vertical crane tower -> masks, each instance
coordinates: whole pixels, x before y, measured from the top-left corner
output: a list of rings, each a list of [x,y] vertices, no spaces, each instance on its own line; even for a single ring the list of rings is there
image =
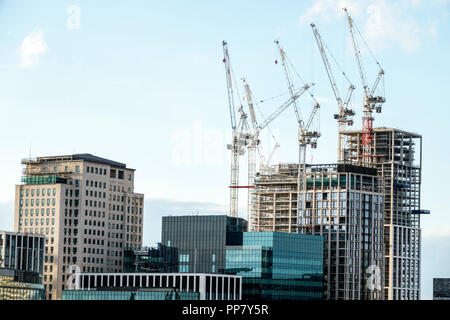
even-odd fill
[[[222,41],[224,57],[223,62],[225,66],[227,85],[228,99],[232,133],[232,143],[227,145],[227,147],[231,152],[231,178],[229,189],[230,187],[230,216],[234,217],[238,217],[238,189],[240,188],[239,183],[239,156],[244,155],[246,146],[249,140],[247,117],[242,106],[238,109],[240,116],[238,124],[236,124],[236,118],[232,80],[233,80],[229,53],[227,42]]]
[[[361,57],[361,53],[354,33],[355,26],[354,22],[346,8],[343,8],[344,11],[347,17],[355,56],[363,88],[363,106],[362,129],[363,131],[361,145],[362,143],[362,149],[363,165],[369,166],[373,163],[373,159],[375,156],[373,152],[373,123],[374,119],[371,113],[375,110],[377,113],[381,113],[381,106],[385,101],[384,96],[374,96],[376,90],[380,81],[384,75],[384,71],[381,67],[378,61],[374,58],[379,68],[378,74],[372,87],[367,84],[366,77]],[[373,55],[366,43],[367,47],[373,57]]]
[[[312,94],[309,95],[316,101],[306,123],[303,120],[300,112],[297,103],[293,103],[295,113],[297,118],[298,126],[299,159],[298,172],[297,195],[297,206],[298,216],[304,220],[304,215],[305,211],[301,209],[305,207],[305,200],[304,198],[301,204],[301,192],[306,186],[306,149],[309,144],[314,150],[317,146],[317,141],[320,136],[320,131],[311,130],[311,126],[320,108],[319,104]],[[281,59],[281,62],[289,92],[292,98],[294,92],[294,87],[287,64],[288,62],[286,54],[284,50],[277,39],[275,43],[279,51]],[[302,226],[300,226],[300,232],[304,233]]]

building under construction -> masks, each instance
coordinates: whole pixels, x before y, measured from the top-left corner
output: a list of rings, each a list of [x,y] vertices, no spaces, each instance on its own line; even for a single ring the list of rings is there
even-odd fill
[[[384,188],[384,234],[385,256],[385,297],[390,300],[401,300],[420,299],[420,272],[421,238],[420,220],[421,214],[430,212],[421,209],[420,201],[422,156],[422,139],[420,135],[392,128],[374,128],[369,160],[363,149],[361,143],[363,131],[349,131],[342,133],[348,142],[345,151],[347,161],[356,165],[368,165],[377,169],[379,176],[383,178]]]
[[[255,187],[256,206],[258,214],[256,229],[260,231],[275,231],[322,235],[324,239],[324,297],[331,299],[358,300],[362,299],[373,300],[384,299],[384,293],[381,287],[384,266],[383,259],[383,188],[376,169],[342,164],[318,165],[306,165],[305,174],[298,179],[298,164],[281,164],[274,167],[274,173],[257,177]],[[370,276],[373,272],[376,267],[380,275],[379,283],[372,283]]]

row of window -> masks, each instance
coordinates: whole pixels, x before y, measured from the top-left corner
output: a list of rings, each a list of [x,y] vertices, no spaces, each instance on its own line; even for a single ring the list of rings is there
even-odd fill
[[[50,198],[45,199],[44,198],[40,199],[36,199],[36,202],[35,199],[25,199],[25,201],[22,200],[24,199],[20,199],[20,205],[21,207],[25,204],[26,207],[31,206],[40,206],[38,205],[45,206],[47,203],[47,206],[50,206],[50,204],[53,206],[57,205],[56,204],[56,199],[54,198],[50,199]]]
[[[35,209],[29,209],[31,210],[25,209],[26,210],[20,209],[19,211],[20,217],[21,215],[22,217],[25,212],[25,217],[27,217],[29,213],[32,217],[35,213],[37,217],[39,214],[39,209],[33,210]],[[52,216],[56,215],[55,214],[55,208],[52,208],[50,211],[50,208],[46,208],[48,209],[41,209],[41,211],[40,212],[43,217],[45,212],[49,217],[51,211]]]
[[[48,189],[43,188],[41,189],[21,189],[20,191],[20,195],[23,196],[25,195],[27,197],[31,194],[32,198],[33,197],[36,195],[38,198],[42,193],[42,197],[43,196],[47,195],[50,196],[53,194],[54,197],[56,194],[56,188],[50,189],[52,188],[46,188]]]

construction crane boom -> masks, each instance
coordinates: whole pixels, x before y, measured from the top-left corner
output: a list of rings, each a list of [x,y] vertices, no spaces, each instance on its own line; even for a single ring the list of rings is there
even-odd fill
[[[363,87],[364,94],[363,98],[362,137],[361,146],[362,144],[362,165],[371,166],[373,159],[377,155],[374,155],[372,143],[373,141],[373,123],[374,119],[372,115],[373,110],[380,114],[381,110],[381,105],[385,102],[385,98],[382,96],[373,96],[378,85],[384,74],[384,72],[379,63],[375,60],[379,68],[380,68],[372,88],[368,87],[362,62],[361,55],[354,32],[354,23],[347,9],[343,8],[347,17],[355,55],[358,68]],[[373,54],[368,47],[371,53]]]
[[[248,208],[247,212],[248,230],[253,231],[256,217],[254,193],[253,188],[255,183],[256,169],[256,157],[257,149],[260,145],[259,134],[264,129],[273,121],[305,92],[315,84],[306,84],[299,90],[293,93],[292,97],[285,102],[279,107],[259,125],[258,124],[255,115],[252,96],[250,88],[246,80],[243,79],[247,102],[251,118],[253,129],[248,147]],[[278,146],[277,144],[273,151],[274,152]],[[271,154],[270,159],[272,158],[273,154]]]
[[[349,30],[350,32],[356,60],[358,67],[358,69],[361,80],[363,87],[364,92],[367,96],[368,90],[368,88],[365,76],[365,74],[362,62],[360,55],[360,50],[354,34],[353,25],[353,21],[349,14],[347,9],[345,7],[344,9],[345,13],[346,13],[349,26]]]
[[[327,57],[322,39],[314,23],[311,23],[311,27],[312,27],[315,38],[318,45],[327,74],[328,77],[333,90],[334,95],[337,101],[339,106],[343,105],[343,103],[340,95],[339,90],[332,72],[331,66],[329,62]]]
[[[267,118],[256,128],[260,131],[266,127],[277,117],[292,104],[295,104],[297,99],[311,87],[314,86],[314,83],[310,83],[305,85],[302,88],[296,92],[293,92],[291,98],[284,103]]]
[[[224,56],[223,61],[225,66],[227,85],[227,89],[229,105],[229,109],[231,122],[231,127],[233,131],[233,133],[236,129],[236,122],[235,109],[233,91],[232,83],[231,68],[228,46],[228,45],[226,41],[222,42],[223,46],[223,50]]]
[[[278,40],[274,41],[278,48],[280,53],[281,61],[284,72],[285,77],[290,95],[292,99],[294,96],[294,89],[293,82],[292,82],[286,62],[286,56],[285,52],[282,48]],[[294,101],[293,105],[296,116],[298,123],[302,122],[301,121],[301,116],[298,109],[299,109],[297,103]]]
[[[243,80],[245,92],[246,92],[246,97],[249,109],[250,117],[253,129],[256,130],[257,126],[257,123],[255,114],[254,110],[252,94],[248,84],[246,81],[245,77]]]
[[[325,45],[319,32],[315,24],[311,22],[311,26],[320,52],[326,71],[328,77],[337,103],[338,109],[338,113],[333,116],[338,122],[338,162],[346,162],[344,151],[347,140],[342,137],[341,133],[345,131],[348,125],[352,125],[353,123],[352,117],[354,116],[355,112],[348,107],[353,91],[355,87],[349,80],[346,74],[341,70],[346,79],[350,84],[346,96],[344,100],[342,100],[339,90],[334,77],[333,72],[326,53]]]

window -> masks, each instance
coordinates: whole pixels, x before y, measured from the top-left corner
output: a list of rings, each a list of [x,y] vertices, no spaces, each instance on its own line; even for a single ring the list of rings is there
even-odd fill
[[[80,166],[77,165],[76,168],[76,172],[79,173],[80,171]]]

